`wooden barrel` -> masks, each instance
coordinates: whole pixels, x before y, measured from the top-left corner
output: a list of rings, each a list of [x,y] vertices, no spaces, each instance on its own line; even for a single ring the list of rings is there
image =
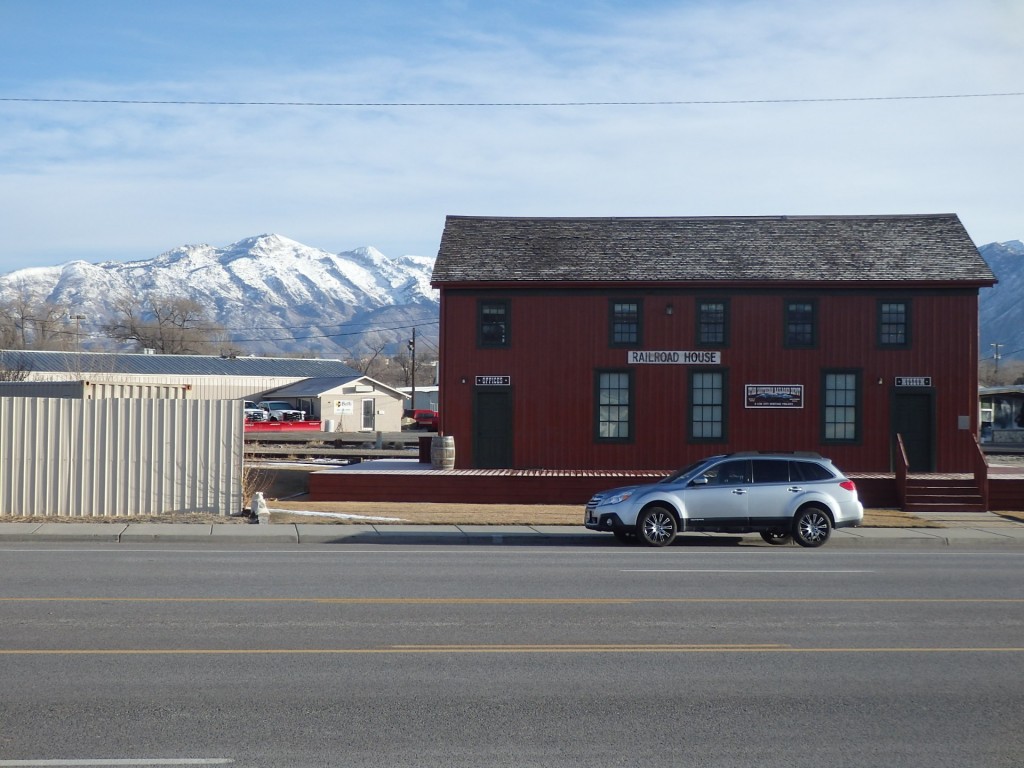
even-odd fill
[[[454,438],[451,436],[434,436],[431,441],[431,464],[434,469],[454,469],[455,463],[455,449]]]

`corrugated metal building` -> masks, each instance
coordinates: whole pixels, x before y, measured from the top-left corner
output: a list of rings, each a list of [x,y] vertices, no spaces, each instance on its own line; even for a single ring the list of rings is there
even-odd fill
[[[456,439],[457,468],[672,469],[710,453],[744,450],[817,450],[850,472],[892,471],[896,433],[903,436],[913,471],[968,471],[977,452],[978,290],[996,281],[957,217],[946,214],[921,216],[599,218],[528,218],[448,217],[431,283],[440,290],[441,430]]]
[[[188,399],[192,388],[188,385],[170,385],[153,382],[145,383],[128,383],[113,381],[98,382],[82,381],[33,381],[11,382],[0,381],[0,396],[17,397],[57,398],[87,400],[122,398],[171,399]]]
[[[359,376],[359,372],[339,360],[319,359],[244,357],[225,357],[194,355],[178,355],[0,350],[0,370],[24,372],[32,382],[51,381],[86,380],[95,383],[147,384],[156,383],[190,388],[189,398],[204,400],[233,399],[260,399],[263,392],[308,378],[327,376]]]
[[[0,515],[106,516],[111,515],[157,515],[174,511],[228,513],[241,510],[243,476],[243,399],[257,399],[266,391],[317,376],[359,377],[355,370],[337,360],[24,351],[0,350],[0,369],[28,380],[0,382]]]
[[[159,515],[171,512],[203,512],[224,515],[242,510],[243,412],[236,402],[142,397],[93,399],[0,397],[0,516],[118,516]]]

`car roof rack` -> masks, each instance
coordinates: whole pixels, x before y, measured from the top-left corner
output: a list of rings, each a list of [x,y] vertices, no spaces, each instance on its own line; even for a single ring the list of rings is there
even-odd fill
[[[803,458],[823,458],[819,453],[812,451],[740,451],[725,455],[738,457],[771,455],[782,456],[791,456]]]

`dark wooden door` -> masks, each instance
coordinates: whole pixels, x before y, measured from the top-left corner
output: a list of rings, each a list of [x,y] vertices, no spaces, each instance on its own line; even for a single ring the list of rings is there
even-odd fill
[[[499,390],[477,390],[475,394],[474,433],[473,455],[475,468],[511,468],[513,464],[513,426],[512,393],[508,388]]]
[[[894,398],[893,415],[893,443],[895,447],[895,434],[901,434],[907,454],[910,472],[927,472],[934,471],[935,463],[934,424],[934,412],[933,397],[932,393],[897,393]]]

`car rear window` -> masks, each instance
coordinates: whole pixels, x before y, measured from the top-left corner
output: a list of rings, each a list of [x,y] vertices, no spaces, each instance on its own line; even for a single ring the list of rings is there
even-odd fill
[[[753,460],[753,483],[789,482],[790,478],[789,462],[785,460],[761,459]]]
[[[790,461],[790,469],[793,480],[808,481],[821,481],[834,479],[833,473],[824,466],[815,462]]]

